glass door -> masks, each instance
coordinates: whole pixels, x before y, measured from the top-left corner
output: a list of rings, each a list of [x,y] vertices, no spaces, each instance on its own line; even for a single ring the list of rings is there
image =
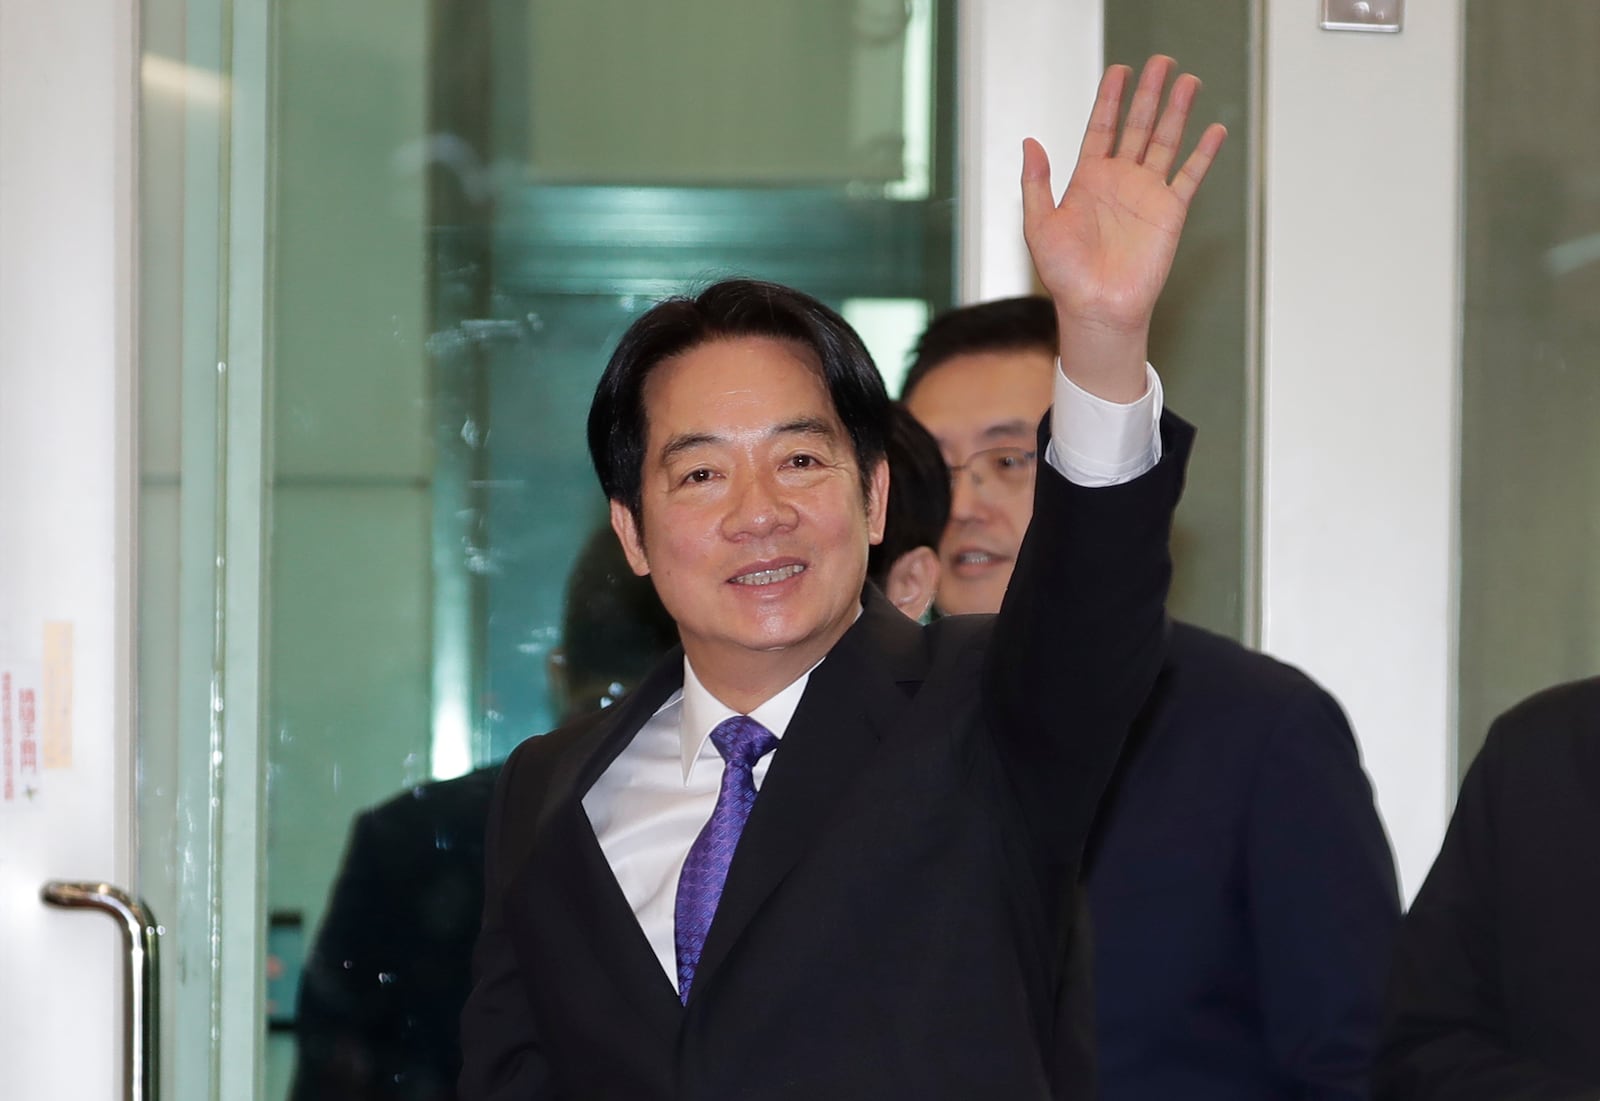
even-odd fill
[[[477,915],[481,818],[496,763],[519,741],[619,694],[669,639],[597,529],[605,512],[581,440],[589,394],[615,336],[655,298],[738,272],[792,283],[833,303],[855,322],[892,376],[929,315],[954,295],[953,5],[930,0],[796,0],[760,5],[691,0],[663,8],[606,0],[582,4],[441,0],[149,0],[143,12],[140,533],[141,889],[167,925],[162,1033],[169,1054],[164,1097],[447,1098],[455,1070],[455,1027]]]
[[[1600,87],[1582,63],[1600,34],[1600,10],[1591,5],[1555,6],[1539,20],[1520,20],[1499,6],[1474,0],[1464,6],[1466,84],[1464,115],[1459,614],[1457,767],[1462,775],[1472,763],[1494,718],[1528,696],[1553,685],[1594,675],[1600,667],[1600,581],[1594,568],[1600,540],[1600,284],[1600,143],[1586,122],[1600,106]]]
[[[272,13],[264,3],[176,0],[141,4],[138,121],[137,404],[137,890],[162,925],[158,1032],[162,1063],[161,1098],[257,1097],[258,1023],[266,983],[258,884],[262,873],[264,804],[260,739],[265,545],[270,516],[264,476],[268,330],[265,306],[270,234],[267,184]]]

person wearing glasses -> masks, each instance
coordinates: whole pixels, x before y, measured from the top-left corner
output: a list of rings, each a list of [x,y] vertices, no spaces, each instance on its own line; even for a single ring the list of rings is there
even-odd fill
[[[1365,1098],[1379,1026],[1384,980],[1400,913],[1392,858],[1350,727],[1335,700],[1302,672],[1196,626],[1174,622],[1166,663],[1132,732],[1090,837],[1084,865],[1090,913],[1100,1095],[1108,1101]],[[951,515],[939,552],[943,570],[935,605],[943,615],[998,612],[1032,516],[1039,422],[1051,405],[1056,376],[1057,316],[1050,299],[1022,297],[959,308],[935,318],[918,343],[901,399],[937,440],[952,473]],[[1051,443],[1075,461],[1073,425],[1068,424]],[[1095,409],[1079,408],[1081,430],[1091,432]],[[1097,472],[1109,482],[1121,474],[1110,465]]]

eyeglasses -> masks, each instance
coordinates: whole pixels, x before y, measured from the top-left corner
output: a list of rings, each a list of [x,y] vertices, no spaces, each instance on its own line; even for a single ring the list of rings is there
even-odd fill
[[[1030,488],[1034,479],[1037,451],[1016,447],[999,447],[973,453],[965,463],[950,465],[949,472],[953,491],[962,471],[971,475],[974,486],[987,486],[1005,493],[1019,492]]]

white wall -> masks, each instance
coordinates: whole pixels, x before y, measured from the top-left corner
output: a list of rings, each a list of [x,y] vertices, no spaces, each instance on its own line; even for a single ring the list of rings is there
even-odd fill
[[[1030,136],[1041,142],[1050,156],[1055,190],[1064,190],[1094,98],[1102,66],[1102,0],[983,0],[958,4],[959,141],[959,300],[969,302],[1033,293],[1035,277],[1023,242],[1020,197],[1022,139]]]
[[[47,878],[128,880],[131,865],[131,403],[130,374],[133,232],[134,11],[122,0],[5,0],[0,5],[0,526],[0,666],[38,662],[45,621],[70,621],[74,630],[71,766],[44,771],[34,799],[0,803],[0,1091],[8,1097],[74,1101],[121,1096],[121,940],[116,924],[97,912],[48,910],[38,899]]]
[[[1415,893],[1437,850],[1453,797],[1454,615],[1458,293],[1458,192],[1461,10],[1455,3],[1412,3],[1400,35],[1319,31],[1313,0],[1268,0],[1265,51],[1261,640],[1265,649],[1312,671],[1343,702],[1356,729],[1396,855],[1406,899]]]

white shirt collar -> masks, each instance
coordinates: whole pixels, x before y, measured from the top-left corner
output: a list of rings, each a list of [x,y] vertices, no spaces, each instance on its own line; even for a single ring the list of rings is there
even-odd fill
[[[679,729],[682,774],[686,783],[692,767],[702,751],[712,730],[721,722],[740,713],[733,710],[716,698],[702,683],[685,656]],[[807,685],[814,666],[775,695],[748,713],[750,717],[763,725],[779,739],[783,737]]]
[[[685,654],[683,687],[664,702],[655,714],[660,715],[675,706],[679,708],[679,729],[682,775],[685,783],[711,732],[719,723],[738,714],[715,697],[698,678]],[[794,681],[747,714],[782,740],[812,673],[821,664],[821,659]],[[855,620],[864,614],[864,605],[857,605]]]

